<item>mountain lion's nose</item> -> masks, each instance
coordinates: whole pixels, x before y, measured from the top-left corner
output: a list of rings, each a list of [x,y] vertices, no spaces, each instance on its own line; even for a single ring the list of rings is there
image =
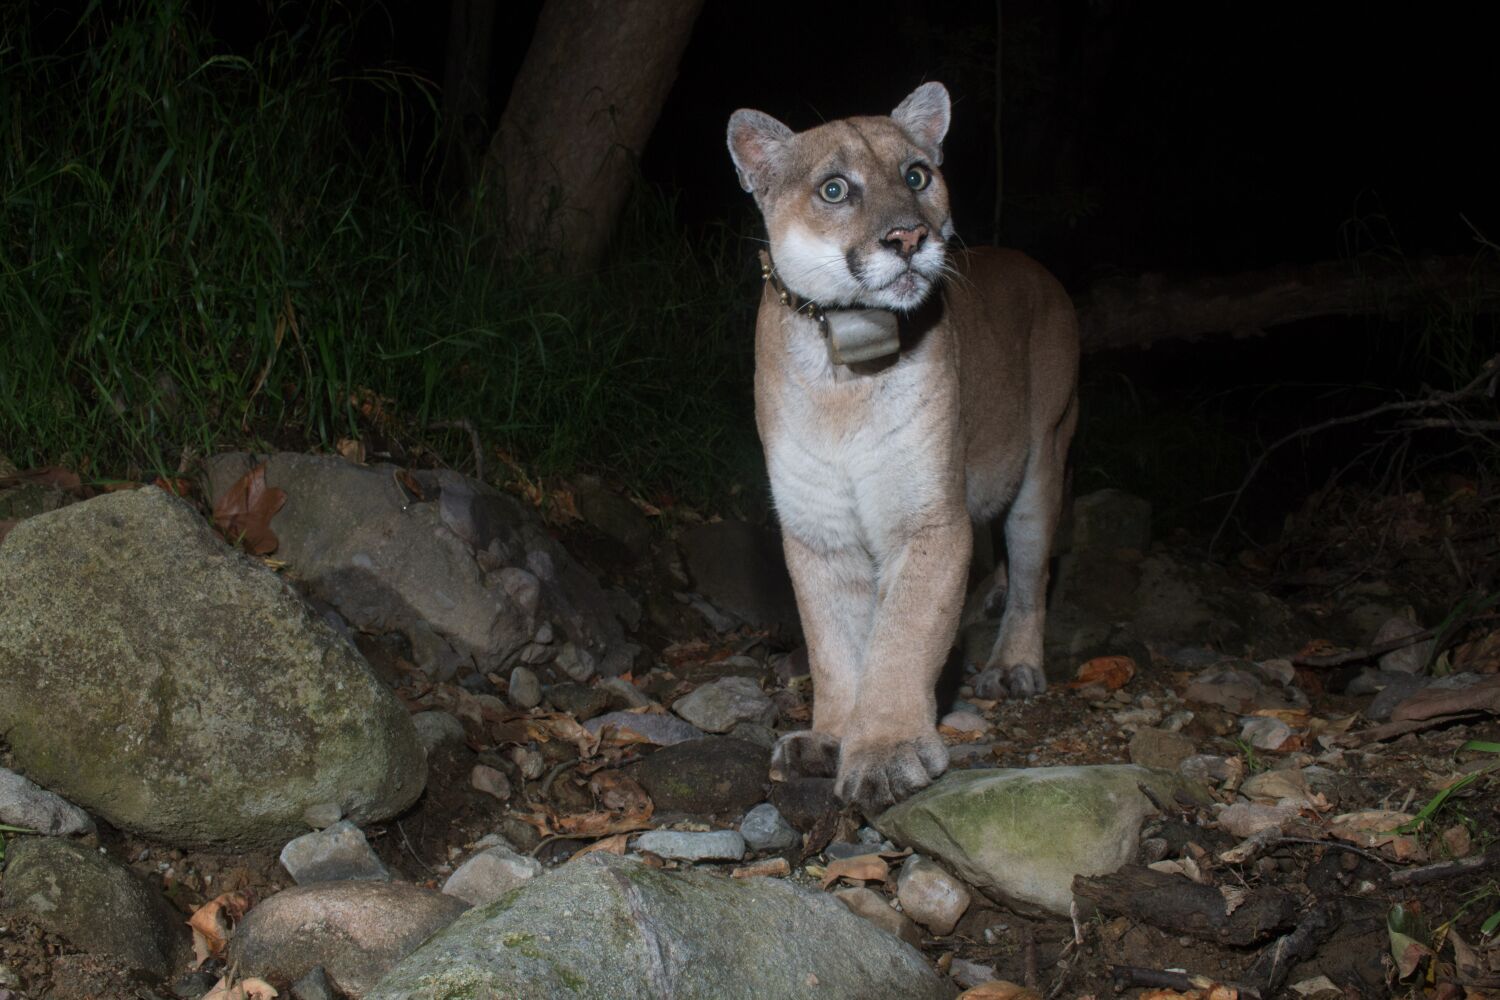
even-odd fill
[[[903,259],[909,259],[921,247],[929,232],[927,225],[919,225],[912,228],[894,228],[888,232],[881,242],[894,251]]]

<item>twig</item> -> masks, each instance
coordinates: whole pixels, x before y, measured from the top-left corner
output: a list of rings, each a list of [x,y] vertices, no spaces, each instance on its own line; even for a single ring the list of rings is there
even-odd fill
[[[1022,944],[1023,950],[1023,985],[1032,990],[1037,990],[1039,981],[1038,966],[1038,949],[1034,930],[1028,923],[1023,930]]]
[[[1427,409],[1445,405],[1476,396],[1493,396],[1494,382],[1500,367],[1500,355],[1496,355],[1483,364],[1479,375],[1458,389],[1431,395],[1421,399],[1389,402],[1358,413],[1337,417],[1288,433],[1263,450],[1252,465],[1240,485],[1231,495],[1231,501],[1209,544],[1209,552],[1213,551],[1245,491],[1271,454],[1290,442],[1336,427],[1363,421],[1382,414]]]
[[[1198,975],[1130,966],[1110,965],[1115,991],[1120,992],[1136,986],[1159,989],[1169,989],[1184,993],[1196,990],[1206,990],[1221,984],[1212,978]],[[1256,988],[1244,985],[1225,983],[1221,985],[1232,985],[1238,992],[1239,996],[1251,1000],[1259,1000],[1261,994]]]
[[[1462,431],[1500,431],[1500,420],[1480,420],[1463,417],[1444,418],[1436,417],[1427,418],[1413,418],[1401,421],[1398,426],[1402,428],[1419,429],[1433,428],[1438,429],[1454,429]]]
[[[442,429],[463,430],[469,434],[475,466],[474,479],[484,482],[484,471],[483,450],[479,434],[471,421],[465,417],[456,420],[431,422],[426,426],[430,429]]]
[[[1276,995],[1296,962],[1315,954],[1320,944],[1338,927],[1335,918],[1337,910],[1325,904],[1315,907],[1306,914],[1294,930],[1279,938],[1261,952],[1244,976],[1268,996]]]
[[[1366,647],[1361,647],[1341,653],[1318,656],[1294,656],[1290,658],[1292,663],[1297,666],[1321,668],[1342,666],[1348,663],[1374,659],[1396,650],[1411,646],[1431,638],[1437,633],[1437,628],[1428,628],[1398,639]]]
[[[1487,854],[1455,861],[1437,863],[1421,867],[1392,872],[1388,877],[1389,884],[1396,886],[1408,886],[1424,884],[1475,873],[1492,866],[1500,865],[1500,854]]]
[[[1389,871],[1393,866],[1388,860],[1375,853],[1342,842],[1309,838],[1285,837],[1277,837],[1271,842],[1275,844],[1299,844],[1316,846],[1353,853],[1380,864]]]
[[[564,771],[578,765],[582,762],[582,758],[574,758],[555,765],[545,776],[540,783],[539,798],[545,800],[555,779]]]
[[[408,852],[426,872],[432,873],[433,869],[423,861],[410,842],[401,822],[397,820],[396,825],[401,837],[402,842]]]

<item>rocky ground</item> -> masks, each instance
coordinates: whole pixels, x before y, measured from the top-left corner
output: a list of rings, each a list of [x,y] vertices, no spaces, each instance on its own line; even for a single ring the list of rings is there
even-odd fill
[[[968,608],[942,726],[954,768],[931,789],[875,818],[840,807],[826,779],[768,780],[769,747],[778,734],[808,725],[812,693],[776,539],[762,528],[634,502],[589,479],[501,492],[456,475],[302,455],[226,456],[208,462],[202,481],[123,489],[95,496],[61,470],[0,470],[0,1000],[156,998],[473,996],[934,997],[1499,995],[1500,643],[1494,628],[1495,504],[1473,483],[1446,482],[1429,494],[1320,496],[1288,523],[1281,545],[1212,562],[1187,538],[1153,530],[1145,503],[1114,492],[1078,498],[1060,543],[1048,635],[1049,692],[1032,702],[1005,701],[962,665],[992,642],[993,608]]]

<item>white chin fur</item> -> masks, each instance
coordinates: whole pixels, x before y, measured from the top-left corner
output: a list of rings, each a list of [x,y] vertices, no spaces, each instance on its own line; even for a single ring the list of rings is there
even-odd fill
[[[798,295],[829,307],[864,306],[902,311],[914,310],[926,300],[943,265],[945,250],[941,243],[930,241],[912,259],[910,267],[892,252],[880,250],[867,254],[863,263],[863,281],[857,280],[850,272],[843,248],[800,226],[791,226],[773,245],[771,251],[782,280],[789,289]]]

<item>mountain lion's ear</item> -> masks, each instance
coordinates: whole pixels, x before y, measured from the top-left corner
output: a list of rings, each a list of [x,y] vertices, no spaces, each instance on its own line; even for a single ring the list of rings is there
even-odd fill
[[[930,82],[921,85],[902,101],[891,114],[892,118],[932,160],[933,165],[941,165],[942,158],[941,144],[951,123],[951,101],[946,88],[939,82]]]
[[[743,109],[735,111],[729,121],[727,139],[728,148],[735,165],[741,187],[749,193],[763,187],[779,161],[782,151],[782,144],[794,134],[786,125],[759,111]]]

